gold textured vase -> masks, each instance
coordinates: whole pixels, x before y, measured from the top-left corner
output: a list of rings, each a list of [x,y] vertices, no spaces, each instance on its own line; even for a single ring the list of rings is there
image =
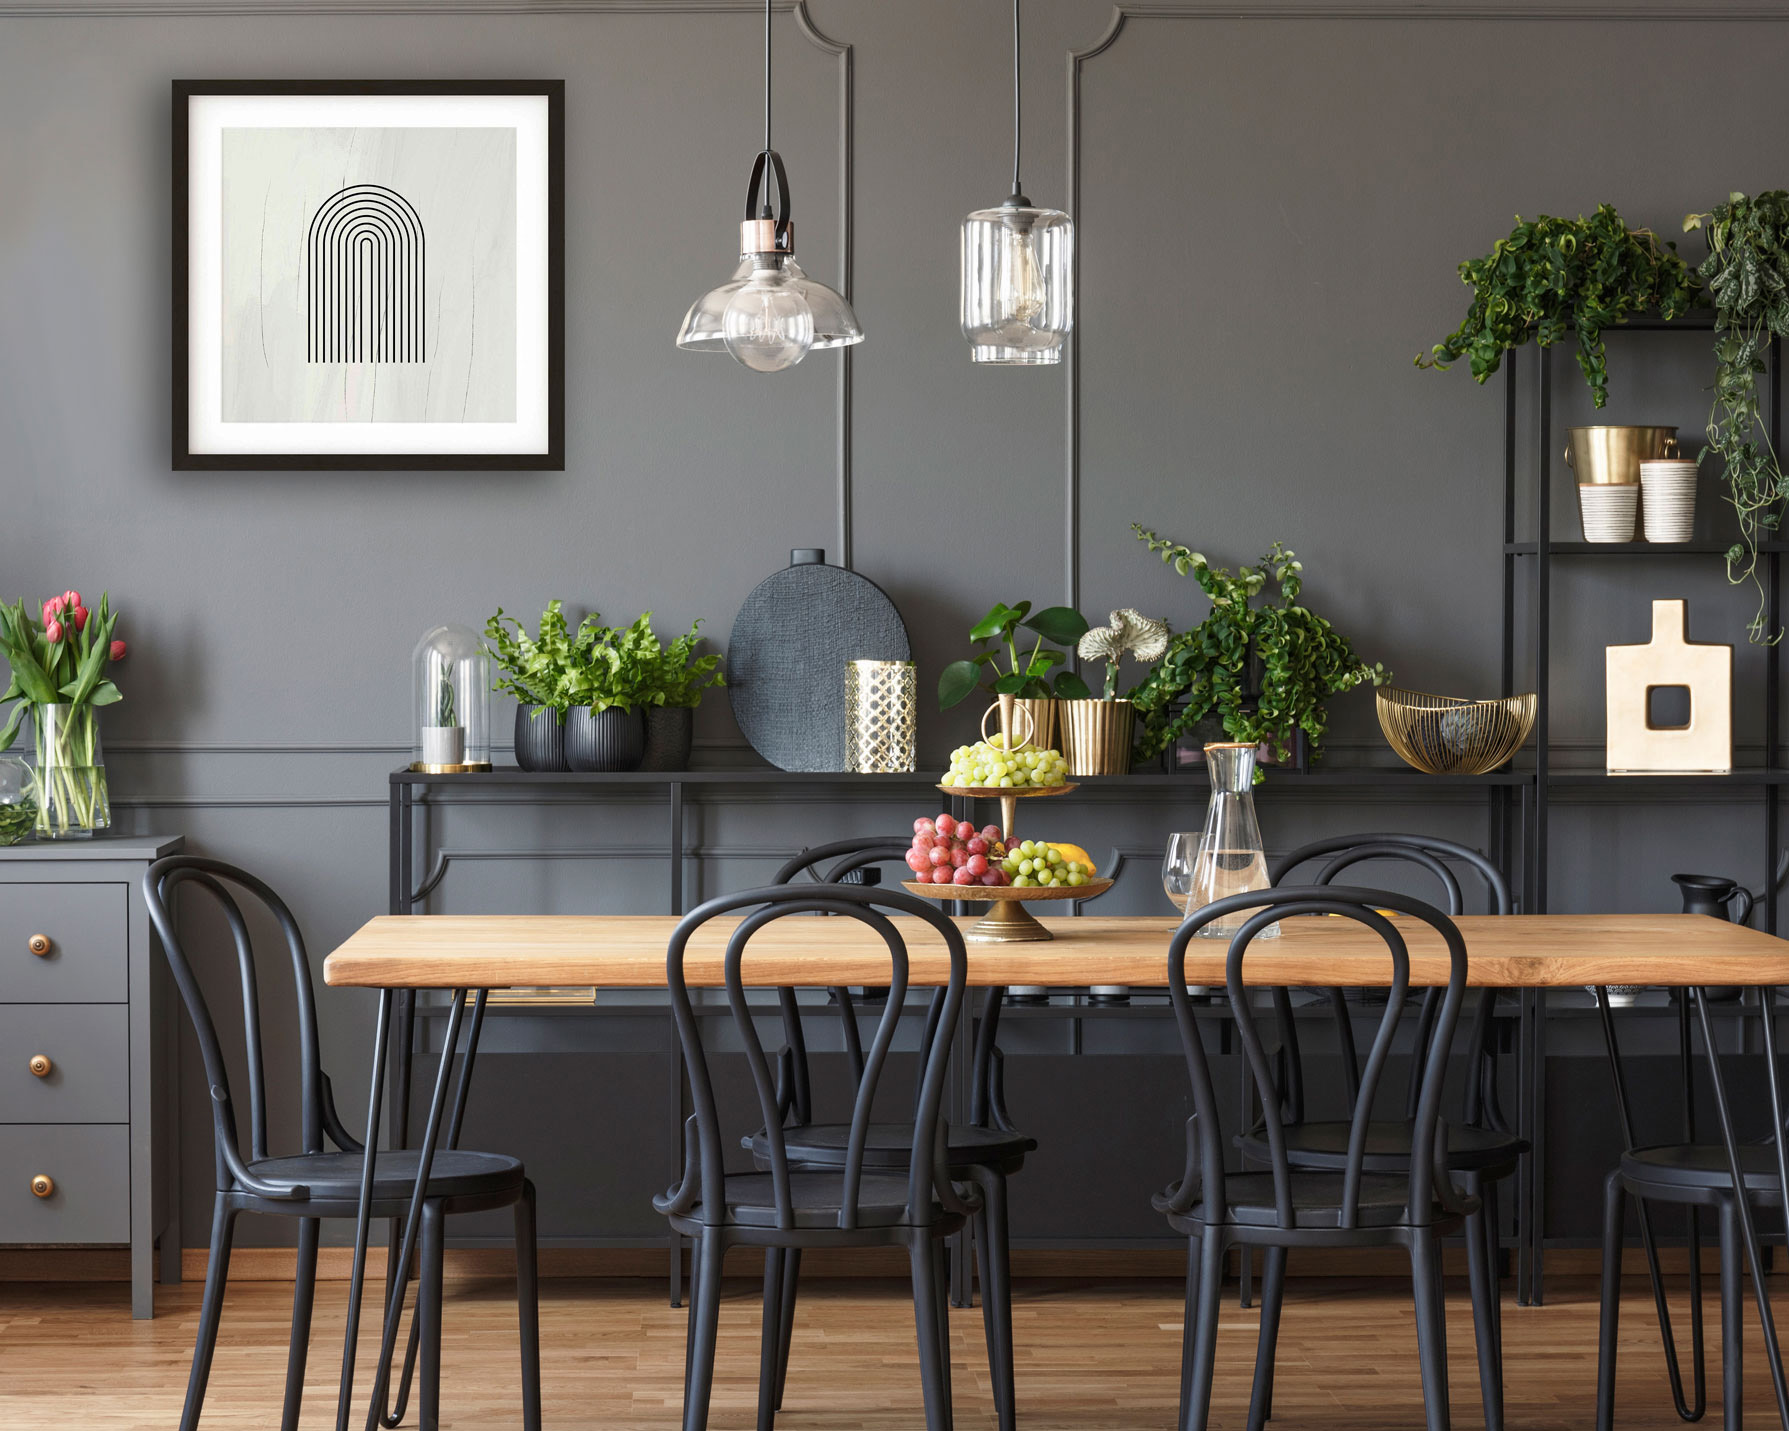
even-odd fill
[[[1134,708],[1129,700],[1084,699],[1059,701],[1064,735],[1064,751],[1071,776],[1115,775],[1127,773],[1130,767],[1134,721]]]
[[[917,691],[916,665],[910,661],[858,660],[845,664],[846,771],[860,773],[911,773],[916,769]]]
[[[1057,743],[1058,701],[1053,698],[1021,698],[1014,698],[1015,718],[1015,736],[1021,731],[1029,732],[1027,742],[1041,750],[1059,749]],[[1018,715],[1019,710],[1025,712],[1023,716]]]

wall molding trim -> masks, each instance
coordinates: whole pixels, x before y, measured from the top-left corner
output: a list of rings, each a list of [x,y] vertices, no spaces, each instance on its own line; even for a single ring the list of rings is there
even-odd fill
[[[343,17],[403,15],[426,15],[432,18],[499,15],[544,16],[571,14],[756,14],[763,10],[755,0],[0,0],[0,18],[15,16],[39,18],[104,18],[316,15]],[[800,13],[805,7],[805,0],[772,0],[775,11]]]

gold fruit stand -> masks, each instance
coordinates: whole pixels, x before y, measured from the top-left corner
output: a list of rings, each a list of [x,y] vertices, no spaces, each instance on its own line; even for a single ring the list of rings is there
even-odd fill
[[[966,941],[977,943],[1005,943],[1047,941],[1054,936],[1025,907],[1026,903],[1038,901],[1088,900],[1108,891],[1115,881],[1089,876],[1081,886],[1027,887],[943,884],[903,880],[903,888],[924,898],[989,904],[988,913],[965,932]],[[1018,801],[1066,794],[1077,788],[1072,782],[1048,786],[1004,787],[963,787],[940,783],[938,789],[951,796],[1000,800],[1002,840],[1010,847],[1013,839]],[[1015,696],[1002,694],[987,714],[999,709],[1003,749],[1016,754],[1032,746],[1030,737],[1015,747],[1013,740]]]

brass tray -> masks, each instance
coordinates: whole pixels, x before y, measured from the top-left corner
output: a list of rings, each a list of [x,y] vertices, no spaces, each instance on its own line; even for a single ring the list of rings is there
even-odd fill
[[[1096,897],[1108,891],[1115,882],[1110,879],[1090,877],[1081,886],[1027,887],[942,884],[903,880],[906,891],[927,899],[987,903],[992,906],[989,912],[965,933],[966,941],[978,943],[1038,942],[1054,938],[1024,907],[1025,902],[1079,900]]]

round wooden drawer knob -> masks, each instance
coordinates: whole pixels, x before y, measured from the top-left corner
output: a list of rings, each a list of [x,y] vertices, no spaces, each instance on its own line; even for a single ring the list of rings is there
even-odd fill
[[[29,1060],[29,1069],[32,1074],[40,1078],[46,1078],[53,1070],[53,1063],[47,1055],[35,1054]]]
[[[28,941],[28,947],[31,953],[40,957],[47,956],[51,951],[52,943],[48,935],[38,934],[32,934]]]
[[[34,1195],[40,1198],[48,1198],[55,1192],[55,1185],[51,1176],[39,1174],[33,1177],[31,1181],[31,1189]]]

